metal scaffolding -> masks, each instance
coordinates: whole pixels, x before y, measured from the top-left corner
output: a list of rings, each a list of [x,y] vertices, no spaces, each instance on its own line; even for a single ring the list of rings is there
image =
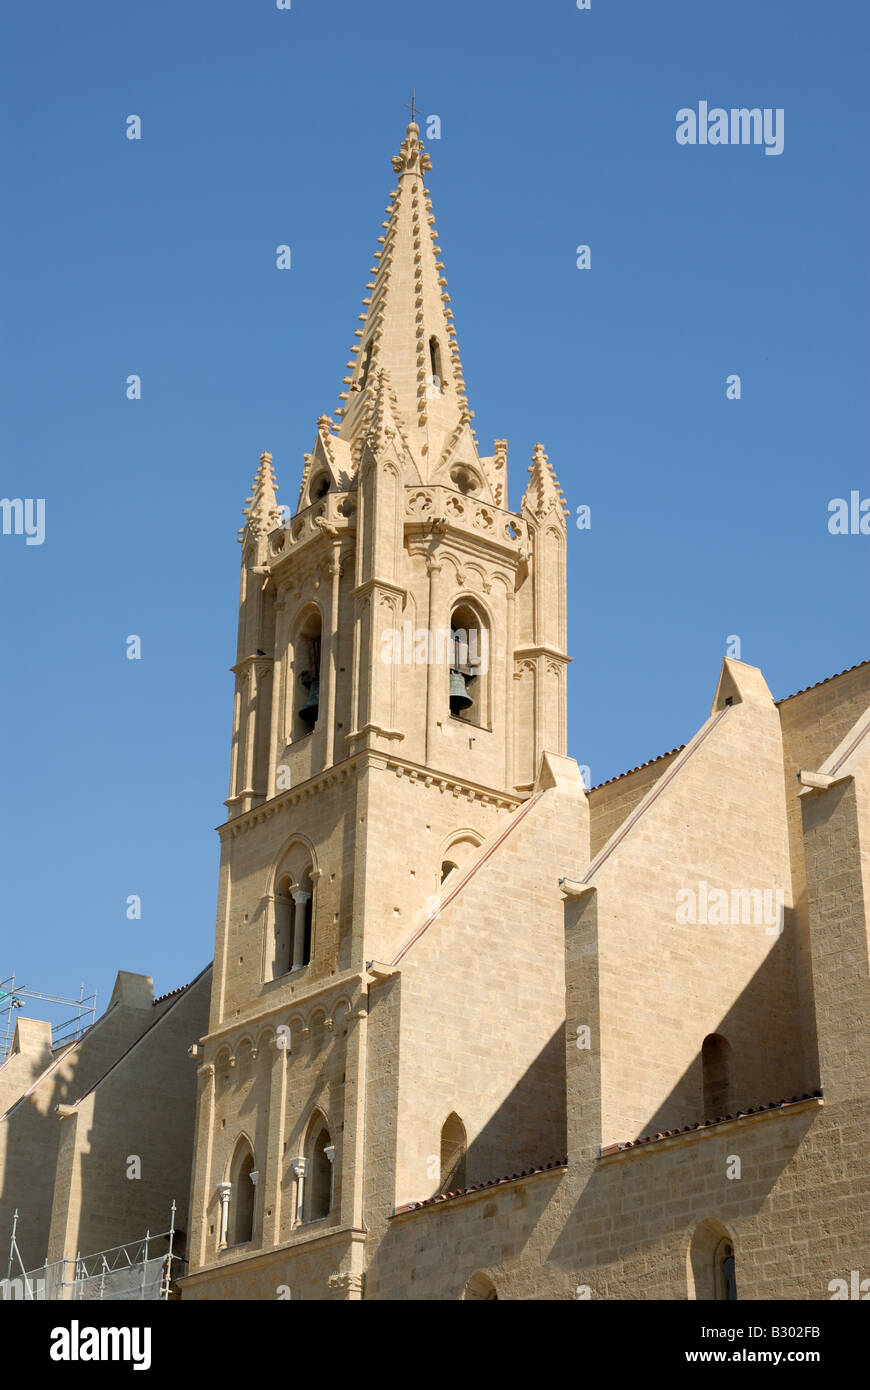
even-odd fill
[[[96,991],[86,997],[82,983],[78,999],[60,996],[16,986],[14,973],[0,983],[0,1066],[10,1055],[14,1034],[17,1011],[26,1007],[28,1001],[37,1001],[50,1006],[50,1012],[73,1010],[72,1014],[52,1023],[52,1047],[56,1048],[81,1036],[94,1023],[96,1004]]]
[[[0,1300],[47,1301],[164,1301],[169,1299],[173,1285],[182,1273],[186,1261],[174,1253],[176,1204],[172,1201],[170,1230],[156,1234],[147,1232],[142,1239],[84,1256],[79,1253],[73,1258],[65,1256],[31,1271],[25,1271],[17,1242],[18,1210],[14,1214],[6,1278],[0,1281]]]

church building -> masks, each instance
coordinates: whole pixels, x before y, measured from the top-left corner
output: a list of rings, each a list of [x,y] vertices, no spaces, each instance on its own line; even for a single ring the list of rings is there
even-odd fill
[[[728,658],[711,678],[711,714],[682,747],[590,790],[566,747],[566,506],[543,444],[534,445],[524,497],[510,509],[505,439],[483,454],[474,431],[429,188],[430,160],[413,121],[392,162],[395,174],[336,415],[319,417],[294,507],[279,504],[271,455],[261,455],[241,534],[241,579],[229,797],[222,841],[209,1029],[196,1045],[197,1117],[183,1299],[827,1299],[869,1275],[867,1126],[870,1107],[870,977],[867,910],[870,864],[870,662],[775,702],[759,669]]]

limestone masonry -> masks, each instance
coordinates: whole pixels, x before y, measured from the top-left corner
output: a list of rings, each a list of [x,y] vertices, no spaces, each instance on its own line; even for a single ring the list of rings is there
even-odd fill
[[[866,899],[870,886],[870,662],[775,702],[759,669],[728,659],[711,679],[711,715],[683,747],[589,791],[566,747],[566,506],[543,444],[535,445],[523,500],[509,509],[505,440],[483,456],[475,438],[425,172],[431,167],[414,122],[407,127],[336,415],[319,417],[295,508],[279,506],[271,455],[262,454],[245,511],[229,798],[221,845],[214,970],[161,1003],[141,977],[121,975],[110,1010],[71,1051],[53,1055],[47,1025],[20,1019],[14,1052],[0,1072],[0,1230],[19,1207],[31,1262],[135,1238],[177,1198],[187,1264],[182,1299],[830,1299],[837,1280],[870,1279],[870,966]],[[153,1159],[161,1178],[125,1183],[119,1153]]]

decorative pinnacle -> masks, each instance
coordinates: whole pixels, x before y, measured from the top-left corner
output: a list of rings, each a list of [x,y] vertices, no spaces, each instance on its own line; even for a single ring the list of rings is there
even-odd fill
[[[250,496],[246,500],[246,505],[243,510],[247,525],[239,535],[244,535],[244,529],[249,529],[255,535],[265,535],[279,523],[281,515],[278,506],[276,492],[276,479],[272,464],[272,454],[264,451],[260,456],[258,468],[255,475]]]
[[[419,138],[420,131],[416,121],[411,121],[406,128],[406,136],[400,147],[398,155],[392,157],[392,163],[394,170],[397,174],[412,172],[425,172],[431,169],[432,163]]]
[[[568,509],[554,470],[541,443],[536,443],[531,463],[527,470],[531,474],[524,501],[538,518],[542,518],[551,509],[563,515],[568,515]]]

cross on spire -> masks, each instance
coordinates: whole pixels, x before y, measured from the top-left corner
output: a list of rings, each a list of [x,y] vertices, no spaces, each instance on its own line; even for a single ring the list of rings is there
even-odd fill
[[[411,112],[411,123],[417,123],[417,117],[418,113],[415,101],[416,91],[415,87],[412,91],[411,103],[405,103],[406,108],[409,108]]]

